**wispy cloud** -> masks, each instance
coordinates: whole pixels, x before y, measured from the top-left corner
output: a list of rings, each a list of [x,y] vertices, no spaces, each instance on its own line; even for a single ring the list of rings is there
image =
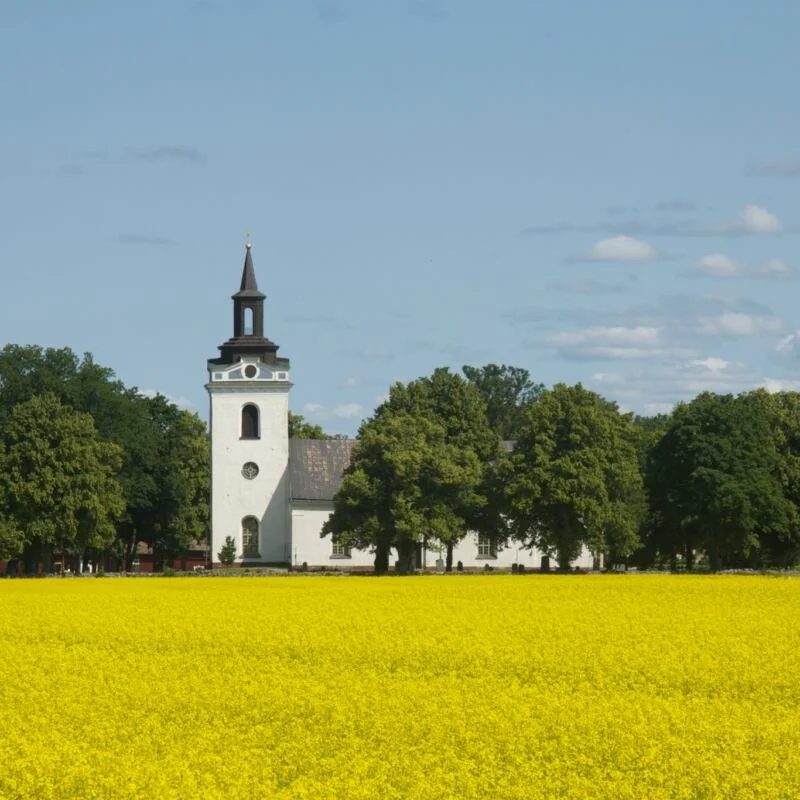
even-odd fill
[[[721,253],[713,253],[704,256],[697,261],[694,268],[683,273],[693,277],[701,276],[724,279],[736,278],[781,280],[794,279],[800,276],[796,269],[780,258],[773,258],[757,266],[746,266],[736,262],[728,256]]]
[[[129,155],[134,159],[146,161],[183,161],[202,165],[205,161],[205,156],[200,150],[194,147],[185,145],[162,145],[156,147],[140,149],[129,149]]]
[[[547,337],[547,343],[555,347],[561,357],[573,360],[625,360],[655,358],[685,358],[694,355],[694,349],[673,346],[664,341],[662,329],[654,327],[599,326],[584,329],[552,334]]]
[[[731,337],[735,338],[746,337],[762,334],[772,334],[779,333],[784,327],[782,321],[775,317],[751,315],[740,312],[727,312],[713,317],[701,318],[698,330],[699,333],[710,335]]]
[[[724,254],[714,253],[702,257],[696,264],[696,269],[703,274],[715,277],[731,277],[740,274],[741,268],[734,261]]]
[[[775,213],[762,206],[751,204],[742,209],[736,216],[718,222],[702,223],[690,218],[664,218],[652,220],[634,218],[605,221],[590,225],[563,221],[552,224],[535,224],[521,230],[519,235],[552,235],[599,232],[627,237],[729,237],[771,234],[800,231],[797,226],[786,226]],[[664,201],[656,206],[659,211],[684,212],[689,210],[690,204],[683,205],[683,201]]]
[[[611,238],[598,241],[583,255],[575,257],[571,260],[580,261],[601,262],[634,263],[652,261],[658,257],[656,250],[647,242],[625,235],[619,235]]]
[[[302,409],[303,415],[315,420],[322,421],[337,419],[342,420],[361,419],[364,415],[364,410],[363,406],[355,402],[347,403],[330,406],[318,403],[307,403]]]
[[[789,178],[800,178],[800,160],[785,160],[781,161],[752,164],[748,170],[748,174],[755,176],[780,177]]]

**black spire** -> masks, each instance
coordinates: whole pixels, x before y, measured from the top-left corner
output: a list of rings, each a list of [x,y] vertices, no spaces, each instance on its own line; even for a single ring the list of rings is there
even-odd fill
[[[243,297],[243,296],[264,298],[265,296],[258,289],[251,253],[251,246],[249,241],[246,246],[246,252],[240,287],[240,291],[232,297]]]
[[[240,287],[239,291],[232,295],[233,305],[233,336],[219,348],[221,352],[220,363],[233,363],[240,360],[242,356],[258,356],[266,363],[274,364],[281,362],[288,366],[288,359],[277,359],[278,346],[264,336],[264,301],[266,296],[258,289],[251,252],[251,246],[249,241],[246,246],[246,252]]]

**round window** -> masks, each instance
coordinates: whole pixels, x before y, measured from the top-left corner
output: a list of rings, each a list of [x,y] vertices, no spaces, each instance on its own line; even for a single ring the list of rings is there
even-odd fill
[[[251,379],[256,377],[258,373],[258,370],[256,366],[248,363],[244,370],[244,374],[246,377]]]
[[[242,475],[247,479],[250,480],[254,479],[259,473],[259,468],[257,464],[253,462],[246,462],[243,466],[241,470]]]

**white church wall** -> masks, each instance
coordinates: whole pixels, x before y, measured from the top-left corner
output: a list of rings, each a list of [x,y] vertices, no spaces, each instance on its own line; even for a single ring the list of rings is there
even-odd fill
[[[294,501],[292,511],[292,565],[299,566],[305,562],[310,566],[326,566],[339,568],[372,567],[375,555],[365,551],[352,550],[349,558],[334,557],[331,536],[321,538],[320,533],[325,522],[331,514],[333,507],[332,502],[310,502],[300,503]]]
[[[374,555],[367,551],[351,550],[349,558],[334,557],[331,537],[319,537],[322,527],[332,511],[332,502],[300,503],[294,500],[292,514],[292,565],[299,566],[305,562],[309,567],[328,567],[342,569],[372,567],[374,563]],[[515,564],[523,564],[526,569],[539,569],[542,565],[542,554],[537,551],[514,546],[498,549],[496,557],[480,557],[478,550],[478,535],[470,532],[453,550],[453,568],[460,560],[465,568],[483,568],[487,564],[494,568],[509,569]],[[438,558],[445,559],[445,554],[432,550],[423,551],[423,568],[434,569]],[[572,566],[584,569],[592,569],[593,559],[588,549],[584,547],[579,558],[572,562]],[[393,565],[397,556],[393,550],[389,563]],[[551,559],[551,569],[557,568],[555,560]]]
[[[211,387],[212,495],[212,553],[215,560],[226,537],[233,536],[237,544],[237,560],[261,562],[288,562],[290,557],[290,524],[288,482],[288,398],[289,384],[267,386],[255,381],[248,385]],[[252,515],[259,520],[259,556],[242,560],[242,518]],[[241,410],[248,403],[259,408],[260,439],[241,439]],[[243,464],[253,461],[258,467],[258,475],[250,481],[242,473]]]

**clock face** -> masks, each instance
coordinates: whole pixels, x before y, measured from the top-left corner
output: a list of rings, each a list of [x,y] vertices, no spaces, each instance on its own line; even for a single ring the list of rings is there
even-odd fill
[[[244,376],[251,379],[256,377],[258,373],[258,370],[256,366],[252,364],[248,364],[244,369]]]
[[[245,479],[251,480],[255,478],[259,473],[259,468],[257,464],[253,462],[246,462],[242,467],[241,472]]]

